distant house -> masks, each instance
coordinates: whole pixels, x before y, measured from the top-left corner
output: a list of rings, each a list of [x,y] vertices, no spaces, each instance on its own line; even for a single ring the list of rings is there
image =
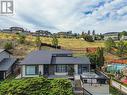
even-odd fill
[[[13,33],[19,33],[24,32],[24,29],[20,27],[10,27],[10,29],[12,32]]]
[[[6,33],[11,33],[11,29],[5,29],[1,30],[1,32]]]
[[[5,29],[1,30],[1,32],[8,33],[20,33],[25,32],[23,28],[19,27],[10,27],[9,29]]]
[[[127,40],[127,36],[121,35],[123,36],[119,39],[122,40]]]
[[[31,53],[20,63],[21,67],[21,77],[33,77],[41,75],[69,75],[71,73],[78,74],[82,74],[86,72],[89,72],[90,70],[90,64],[91,64],[89,59],[86,57],[73,57],[73,53],[71,51],[59,50],[49,51],[42,50],[38,51],[35,51]]]
[[[11,53],[4,49],[0,49],[0,80],[2,80],[6,78],[9,74],[13,73],[14,67],[14,65],[16,61],[16,59],[12,57]]]
[[[119,36],[118,38],[119,32],[109,32],[102,35],[104,35],[104,40],[108,40],[106,39],[111,38],[114,40],[119,40]]]
[[[72,37],[75,35],[71,32],[73,31],[69,31],[67,32],[59,32],[55,34],[57,37],[61,37],[65,38],[69,37],[67,38]]]
[[[52,35],[52,33],[48,31],[42,30],[37,30],[36,33],[37,36],[39,32],[40,37],[41,36],[46,37],[51,37]]]

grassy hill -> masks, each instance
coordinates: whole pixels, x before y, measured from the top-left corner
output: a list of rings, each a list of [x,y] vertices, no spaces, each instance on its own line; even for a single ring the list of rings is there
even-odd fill
[[[35,45],[35,41],[36,37],[32,36],[27,36],[26,38],[26,42],[28,43],[22,44],[17,44],[17,42],[16,42],[18,38],[19,37],[15,34],[0,33],[0,41],[1,45],[0,43],[0,48],[3,48],[5,42],[12,41],[14,44],[14,49],[11,51],[15,54],[13,55],[19,56],[23,56],[34,50],[38,50],[37,49]],[[104,43],[100,41],[96,42],[87,42],[83,40],[74,38],[58,38],[59,44],[60,46],[65,48],[66,49],[72,49],[79,48],[94,47],[104,47]],[[52,44],[52,38],[46,37],[41,37],[41,41],[44,43]],[[41,48],[44,49],[49,49],[51,48],[43,47]]]
[[[97,42],[87,42],[80,39],[72,38],[58,38],[59,44],[60,46],[71,49],[76,48],[92,47],[103,47],[104,45],[104,43],[99,41]],[[0,40],[6,40],[4,39],[9,40],[13,39],[13,40],[17,39],[17,35],[16,34],[12,34],[0,33]],[[49,43],[52,44],[52,38],[45,37],[41,37],[41,41],[45,43]],[[27,36],[27,40],[31,42],[34,42],[36,37],[31,36]]]

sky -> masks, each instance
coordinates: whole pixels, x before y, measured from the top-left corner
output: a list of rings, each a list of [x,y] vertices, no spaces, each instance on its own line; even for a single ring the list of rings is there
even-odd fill
[[[0,15],[0,28],[7,28],[11,26],[17,26],[22,27],[28,30],[34,31],[39,29],[43,30],[47,30],[51,32],[57,32],[64,31],[62,32],[72,31],[76,33],[81,33],[82,31],[86,32],[89,30],[93,31],[94,30],[97,32],[95,33],[115,32],[119,32],[125,30],[127,30],[127,0],[14,0],[14,14],[12,15]]]

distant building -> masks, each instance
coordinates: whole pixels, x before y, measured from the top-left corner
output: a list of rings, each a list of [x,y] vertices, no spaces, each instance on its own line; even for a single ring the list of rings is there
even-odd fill
[[[114,40],[119,40],[119,32],[110,32],[103,34],[104,36],[104,40],[108,40],[106,39],[111,38]]]
[[[69,38],[74,36],[75,35],[71,32],[73,31],[69,31],[67,32],[59,32],[55,34],[57,37]]]
[[[127,40],[127,36],[121,35],[123,36],[119,39],[122,40]]]
[[[35,35],[34,33],[34,36],[36,36],[38,35],[38,32],[40,36],[49,37],[53,36],[52,35],[52,33],[48,31],[44,30],[37,30]]]
[[[0,31],[6,33],[11,33],[11,30],[9,29],[4,29]]]
[[[10,27],[11,32],[14,33],[19,33],[24,32],[24,29],[20,27]]]
[[[8,29],[4,29],[0,30],[1,32],[6,33],[17,33],[30,34],[30,31],[24,30],[23,28],[19,27],[11,27]]]

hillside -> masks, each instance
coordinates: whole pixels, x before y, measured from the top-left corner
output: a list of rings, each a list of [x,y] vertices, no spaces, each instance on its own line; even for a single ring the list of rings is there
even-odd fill
[[[9,41],[13,42],[14,44],[14,49],[11,51],[15,54],[13,55],[19,56],[23,56],[27,54],[29,52],[34,51],[32,50],[37,50],[36,46],[35,45],[35,41],[36,37],[32,36],[27,36],[26,39],[26,43],[24,44],[19,44],[16,42],[18,38],[19,37],[15,34],[0,33],[0,41],[1,45],[0,43],[0,48],[3,48],[4,47],[4,43],[8,42]],[[104,45],[104,43],[102,42],[87,42],[80,39],[70,38],[58,38],[59,44],[60,46],[66,49],[74,49],[79,48],[83,49],[81,48],[92,47],[103,47]],[[41,41],[44,43],[52,44],[52,38],[45,37],[41,37]],[[51,48],[43,47],[41,48],[44,49],[49,49]]]

